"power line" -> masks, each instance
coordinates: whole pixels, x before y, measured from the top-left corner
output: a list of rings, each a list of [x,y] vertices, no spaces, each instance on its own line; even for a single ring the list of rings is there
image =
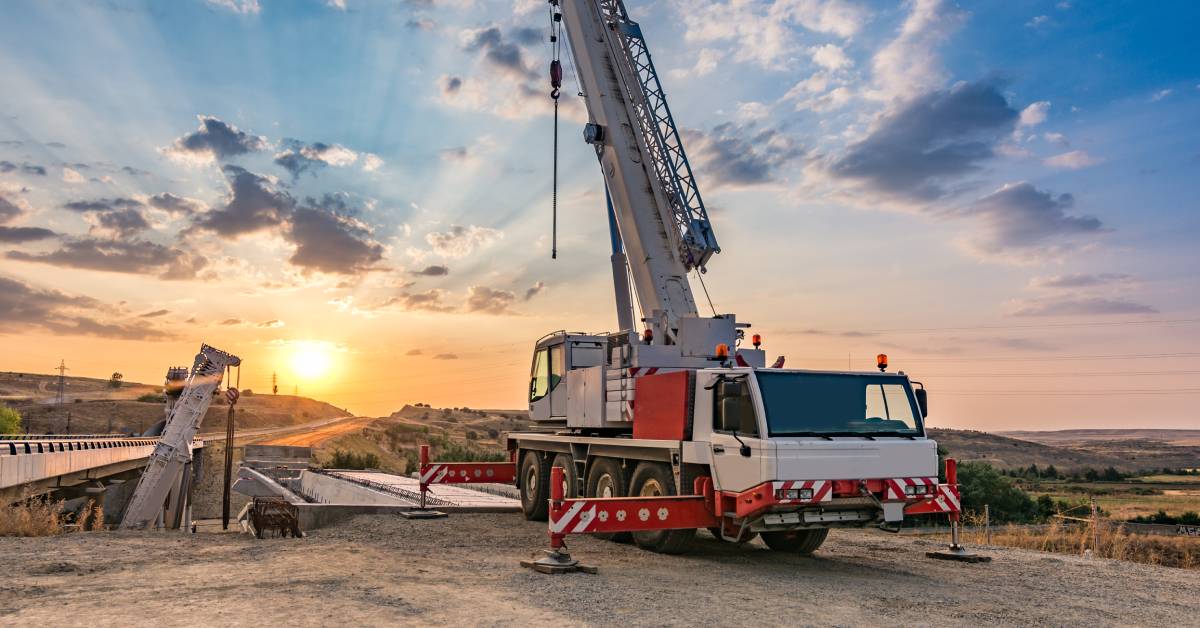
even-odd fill
[[[776,333],[788,335],[853,334],[889,334],[912,333],[986,331],[1009,330],[1106,327],[1175,325],[1200,324],[1200,318],[1185,319],[1114,321],[1104,321],[1061,323],[1039,323],[1023,325],[985,325],[909,328],[856,329],[818,330],[782,330]]]

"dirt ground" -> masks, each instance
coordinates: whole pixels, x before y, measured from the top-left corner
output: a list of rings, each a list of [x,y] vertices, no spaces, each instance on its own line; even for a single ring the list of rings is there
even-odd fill
[[[925,559],[924,552],[940,545],[930,540],[859,531],[835,532],[814,558],[776,554],[757,543],[741,546],[720,543],[701,532],[688,556],[663,556],[592,538],[572,539],[575,556],[599,567],[601,573],[548,576],[521,569],[517,563],[546,545],[545,524],[526,523],[516,515],[461,515],[439,521],[409,521],[393,516],[365,516],[310,533],[309,538],[256,540],[246,535],[125,532],[80,533],[49,539],[0,538],[0,555],[6,556],[6,577],[0,588],[0,622],[9,625],[57,625],[66,617],[91,625],[346,625],[426,624],[439,625],[912,625],[1193,625],[1200,609],[1195,572],[1010,549],[989,548],[995,562],[980,566]]]

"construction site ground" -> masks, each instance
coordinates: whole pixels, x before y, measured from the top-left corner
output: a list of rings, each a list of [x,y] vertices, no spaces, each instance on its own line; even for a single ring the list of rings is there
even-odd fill
[[[57,625],[67,621],[97,625],[506,625],[1193,625],[1200,611],[1194,571],[1003,548],[986,548],[994,562],[978,566],[927,559],[924,552],[941,547],[940,541],[859,531],[835,531],[814,558],[773,553],[757,542],[743,546],[721,543],[700,532],[692,553],[681,556],[655,555],[632,546],[585,537],[569,537],[575,556],[600,568],[599,574],[543,575],[517,566],[546,545],[545,523],[528,523],[515,514],[461,515],[442,520],[410,521],[394,516],[362,516],[310,533],[306,539],[256,539],[244,534],[116,532],[77,533],[55,538],[0,538],[7,569],[0,599],[0,622],[10,625]]]

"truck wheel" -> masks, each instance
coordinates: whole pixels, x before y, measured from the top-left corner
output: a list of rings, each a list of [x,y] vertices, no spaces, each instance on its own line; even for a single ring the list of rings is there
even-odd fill
[[[578,497],[578,481],[576,475],[576,467],[571,456],[564,453],[560,453],[555,456],[551,464],[551,468],[556,467],[564,468],[564,498],[574,498]],[[548,473],[547,478],[550,477]]]
[[[618,460],[610,458],[596,458],[593,462],[587,476],[585,491],[586,497],[601,497],[608,498],[629,496],[624,473]],[[628,541],[631,537],[629,533],[599,533],[592,535],[598,538],[620,542]]]
[[[532,451],[526,451],[522,457],[520,472],[520,495],[523,514],[528,521],[546,521],[548,516],[549,482],[549,461],[540,452]]]
[[[668,466],[661,463],[643,462],[638,465],[631,479],[631,496],[642,497],[672,496],[676,494],[673,474]],[[639,547],[655,552],[669,554],[678,554],[686,551],[695,534],[695,529],[667,530],[633,532],[633,538]]]
[[[797,553],[801,555],[810,555],[820,547],[828,535],[829,529],[812,529],[808,530],[782,531],[776,532],[762,532],[760,535],[765,544],[773,551]]]

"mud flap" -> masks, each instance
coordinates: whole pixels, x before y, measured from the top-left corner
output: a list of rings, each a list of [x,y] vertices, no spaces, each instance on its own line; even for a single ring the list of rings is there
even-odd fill
[[[882,502],[885,522],[892,523],[898,523],[904,520],[904,510],[907,503],[901,502]]]

